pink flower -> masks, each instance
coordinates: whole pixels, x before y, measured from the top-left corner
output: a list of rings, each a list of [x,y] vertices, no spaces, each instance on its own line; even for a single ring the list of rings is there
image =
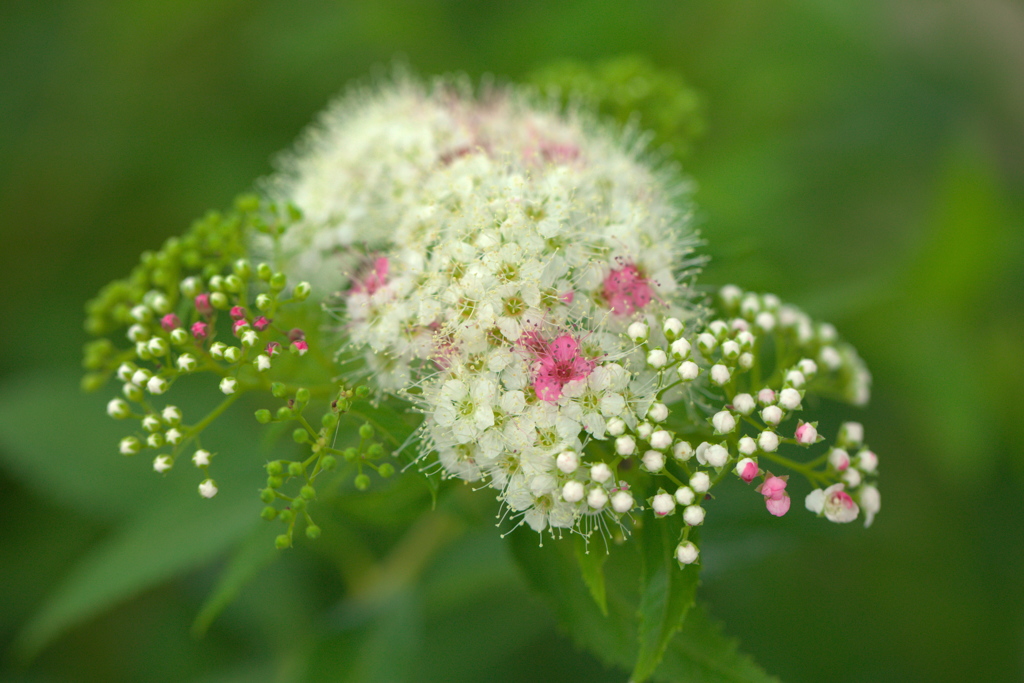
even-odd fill
[[[595,362],[580,355],[578,342],[571,334],[563,334],[548,344],[539,357],[534,367],[535,375],[533,386],[537,396],[543,401],[554,402],[560,397],[563,386],[569,382],[585,379],[595,367]]]
[[[859,508],[849,494],[845,492],[843,483],[837,483],[825,489],[816,489],[807,495],[805,502],[807,509],[818,514],[823,514],[828,520],[838,523],[845,523],[855,520],[859,513]]]
[[[191,328],[192,335],[197,339],[201,340],[206,338],[208,334],[208,326],[206,322],[199,321],[193,324]]]
[[[560,295],[559,298],[563,303],[567,304],[571,304],[574,300],[575,292],[572,290],[568,290]]]
[[[786,491],[788,476],[777,477],[768,472],[764,482],[755,490],[764,496],[766,507],[770,514],[781,517],[787,513],[790,507],[791,503],[790,497]]]
[[[308,343],[302,339],[297,341],[293,342],[291,346],[292,350],[300,356],[304,355],[308,350]]]
[[[260,315],[253,323],[253,328],[260,332],[264,331],[272,322],[265,317]]]
[[[387,257],[382,256],[375,259],[370,270],[362,276],[353,284],[352,291],[371,295],[386,285],[389,268],[389,263]]]
[[[304,340],[304,331],[298,328],[294,328],[288,332],[288,339],[293,342],[295,341]]]
[[[277,342],[271,342],[266,345],[265,351],[266,355],[270,356],[274,356],[280,353],[280,344]]]
[[[180,318],[173,313],[169,313],[162,318],[161,325],[165,331],[169,332],[181,326]]]
[[[236,321],[244,319],[246,317],[246,313],[245,309],[241,306],[236,305],[230,309],[230,316]]]
[[[194,303],[197,310],[201,315],[206,316],[211,315],[214,310],[210,302],[210,296],[207,292],[196,296],[194,300]]]
[[[236,337],[240,335],[243,330],[249,326],[247,321],[243,318],[244,319],[236,319],[233,324],[232,329],[233,333]]]
[[[634,265],[628,264],[617,270],[612,269],[604,280],[603,294],[612,312],[619,315],[629,315],[642,308],[651,301],[653,294],[647,280]]]

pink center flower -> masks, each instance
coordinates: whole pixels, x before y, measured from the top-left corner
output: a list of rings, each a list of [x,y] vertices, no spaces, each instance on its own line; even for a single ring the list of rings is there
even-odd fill
[[[389,268],[389,262],[387,257],[379,257],[374,260],[372,267],[360,278],[354,283],[352,288],[353,292],[371,295],[386,285]]]
[[[535,377],[533,384],[537,397],[544,401],[555,402],[561,395],[563,386],[569,382],[585,379],[595,367],[595,362],[580,355],[579,342],[571,334],[564,334],[551,341],[540,355],[534,366]]]
[[[612,269],[605,279],[603,287],[603,294],[612,312],[618,315],[629,315],[646,306],[652,299],[653,293],[648,281],[633,264],[628,264],[619,269]]]
[[[294,341],[291,347],[294,352],[301,356],[305,355],[308,350],[308,344],[305,340]]]

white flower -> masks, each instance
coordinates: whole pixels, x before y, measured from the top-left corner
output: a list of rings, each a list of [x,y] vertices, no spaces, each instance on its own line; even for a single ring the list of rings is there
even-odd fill
[[[636,451],[636,443],[632,436],[626,435],[616,438],[615,445],[615,449],[617,454],[622,456],[629,457]]]
[[[215,483],[212,479],[207,479],[199,484],[198,489],[199,492],[202,497],[209,499],[213,498],[218,493],[218,489]]]
[[[673,456],[677,459],[684,462],[692,458],[694,454],[694,450],[691,444],[685,441],[678,441],[673,447]]]
[[[604,463],[597,463],[590,468],[590,476],[593,481],[600,483],[607,482],[612,476],[612,472],[608,465]]]
[[[594,510],[600,510],[608,503],[608,496],[604,489],[599,487],[591,489],[587,495],[587,505]]]
[[[858,499],[865,514],[865,527],[870,527],[875,516],[880,511],[880,494],[877,488],[871,485],[865,485],[859,490]]]
[[[805,503],[807,509],[819,515],[823,514],[830,521],[838,523],[846,523],[854,520],[858,516],[859,508],[850,496],[844,490],[846,484],[838,483],[824,489],[815,489],[806,496]]]

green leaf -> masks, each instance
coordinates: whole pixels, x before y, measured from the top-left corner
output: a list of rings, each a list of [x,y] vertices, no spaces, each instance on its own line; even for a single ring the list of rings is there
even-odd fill
[[[574,545],[576,557],[583,579],[590,591],[593,598],[604,617],[608,615],[605,580],[603,566],[608,557],[604,549],[595,547],[591,553],[589,540],[580,535],[575,535]]]
[[[636,683],[647,680],[660,663],[670,640],[681,627],[689,609],[693,605],[698,581],[699,567],[695,563],[681,568],[673,556],[682,523],[680,514],[658,520],[646,520],[634,530],[634,540],[642,547],[642,563],[638,625],[639,651],[631,679]],[[697,543],[696,533],[692,533],[690,539]]]
[[[726,637],[722,634],[720,625],[710,620],[702,606],[698,604],[689,610],[680,633],[670,642],[661,665],[655,672],[654,679],[669,681],[700,681],[704,683],[766,683],[779,680],[765,673],[750,657],[738,652],[736,641]]]

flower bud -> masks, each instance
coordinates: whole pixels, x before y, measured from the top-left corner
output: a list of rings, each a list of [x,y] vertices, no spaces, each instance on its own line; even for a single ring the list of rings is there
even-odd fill
[[[587,499],[587,503],[589,507],[595,510],[599,510],[603,508],[608,501],[608,496],[603,488],[595,487],[588,492]]]
[[[776,399],[776,394],[771,388],[764,388],[758,392],[757,399],[761,405],[769,405],[774,403]]]
[[[805,358],[799,361],[797,365],[800,372],[806,377],[813,377],[817,372],[817,365],[813,360]]]
[[[685,361],[678,367],[677,371],[679,378],[684,381],[691,381],[697,378],[699,374],[699,367],[694,361]]]
[[[147,348],[153,357],[161,357],[166,355],[169,349],[167,342],[163,339],[158,337],[150,339],[147,343]]]
[[[655,450],[649,450],[643,455],[642,460],[643,465],[648,472],[655,473],[659,472],[664,469],[665,461],[664,455],[660,452]]]
[[[638,425],[636,430],[637,434],[640,438],[645,440],[649,439],[654,430],[653,425],[647,422],[643,422]]]
[[[226,395],[230,395],[235,393],[237,388],[237,380],[233,377],[225,377],[220,381],[219,386],[220,391]]]
[[[690,476],[689,483],[689,487],[696,493],[705,493],[710,489],[711,483],[709,475],[705,472],[699,471]]]
[[[806,379],[802,372],[798,370],[790,370],[786,375],[785,380],[786,384],[798,389],[804,386],[806,382]]]
[[[748,436],[743,436],[738,443],[738,452],[743,455],[748,456],[756,452],[757,448],[757,445],[754,439]]]
[[[723,305],[727,309],[733,309],[738,305],[743,294],[742,290],[735,285],[728,284],[722,287],[719,291],[719,297]]]
[[[762,431],[758,437],[758,446],[761,451],[768,453],[775,452],[778,448],[780,441],[778,435],[772,431]]]
[[[828,454],[828,461],[835,470],[842,472],[848,469],[850,465],[850,458],[847,451],[841,448],[832,448]]]
[[[670,350],[675,358],[680,360],[685,359],[690,355],[691,347],[689,341],[684,338],[680,338],[673,341],[670,346]]]
[[[714,335],[708,332],[705,332],[698,335],[697,342],[698,347],[704,356],[707,356],[711,354],[717,346],[718,341]]]
[[[138,403],[143,400],[144,396],[142,388],[135,384],[130,382],[123,385],[122,391],[124,396],[130,401]]]
[[[209,303],[214,309],[221,310],[227,310],[230,305],[230,301],[227,296],[227,295],[222,292],[212,292],[209,297]]]
[[[122,382],[130,382],[138,368],[131,363],[121,363],[116,372],[116,377]]]
[[[754,366],[755,359],[752,353],[748,352],[744,352],[738,357],[737,363],[738,367],[743,370],[749,370]]]
[[[658,402],[654,402],[648,410],[647,418],[657,423],[663,422],[669,415],[669,409],[664,403]]]
[[[126,419],[130,414],[130,406],[122,399],[116,398],[107,403],[107,411],[109,416],[116,419]]]
[[[139,304],[130,309],[130,317],[137,323],[141,324],[145,324],[151,321],[153,317],[151,309],[145,305]]]
[[[615,444],[616,454],[627,457],[632,456],[636,449],[636,443],[632,436],[626,435],[617,438]]]
[[[818,362],[829,370],[834,372],[840,368],[842,364],[842,358],[838,351],[833,346],[823,346],[819,352],[818,358]]]
[[[738,332],[735,338],[736,342],[739,344],[742,351],[750,351],[754,346],[756,339],[752,333],[745,329]],[[745,321],[739,320],[737,322],[745,323]]]
[[[199,493],[203,498],[210,499],[214,497],[218,493],[218,489],[215,483],[212,479],[207,479],[198,485],[198,489]]]
[[[159,448],[165,445],[165,439],[163,434],[159,432],[156,432],[149,434],[146,440],[147,446],[154,449]]]
[[[873,522],[874,516],[880,511],[880,494],[877,488],[871,485],[865,485],[860,490],[858,494],[859,503],[865,514],[865,528],[870,527]]]
[[[840,427],[837,444],[845,448],[854,448],[860,446],[863,442],[863,427],[861,423],[857,422],[845,422]]]
[[[168,387],[168,383],[166,379],[158,376],[153,376],[147,383],[146,388],[151,394],[160,395],[166,391]]]
[[[566,483],[562,489],[562,498],[567,502],[572,503],[576,503],[582,500],[584,496],[584,487],[581,482],[573,480]]]
[[[722,343],[721,348],[723,357],[729,360],[735,360],[739,356],[741,351],[740,346],[736,341],[728,340]]]
[[[862,481],[862,476],[859,470],[853,468],[849,468],[843,472],[842,477],[841,477],[848,487],[855,489],[861,485]]]
[[[176,428],[172,427],[165,432],[165,439],[168,444],[173,445],[178,445],[181,441],[183,437],[182,433]]]
[[[699,556],[699,550],[696,545],[689,541],[687,541],[678,545],[676,549],[676,558],[679,563],[683,565],[689,565],[695,563]]]
[[[652,349],[647,356],[647,362],[649,366],[655,369],[659,369],[665,366],[668,361],[667,354],[662,349]]]
[[[674,498],[669,494],[664,492],[660,492],[651,499],[651,505],[657,517],[664,517],[674,512],[676,504]]]
[[[755,461],[748,457],[740,460],[737,464],[734,471],[741,479],[747,483],[752,482],[757,475],[759,471],[758,465]]]
[[[697,526],[702,524],[705,518],[705,510],[701,507],[697,505],[691,505],[684,508],[683,518],[685,523],[690,526]]]
[[[694,451],[692,446],[689,442],[683,441],[678,441],[673,447],[673,456],[677,459],[684,462],[687,461],[693,457]]]
[[[181,327],[181,322],[178,316],[173,313],[169,313],[161,318],[161,326],[166,332],[170,332]]]
[[[574,450],[567,450],[560,453],[556,459],[556,464],[559,470],[566,474],[571,474],[576,471],[580,463],[579,455]]]
[[[724,466],[728,460],[729,456],[728,450],[722,444],[713,444],[708,447],[704,453],[705,460],[708,465],[716,468]]]
[[[283,290],[287,285],[287,278],[285,274],[281,272],[275,272],[268,283],[269,286],[272,291],[279,292]]]
[[[120,454],[128,456],[137,454],[141,449],[141,443],[135,436],[128,436],[120,440],[119,447]]]
[[[254,364],[258,372],[263,372],[271,368],[271,361],[270,357],[264,354],[260,354],[256,359]]]
[[[779,394],[778,402],[779,406],[786,410],[795,410],[801,405],[802,397],[799,391],[793,388],[784,388]]]
[[[731,374],[729,370],[725,365],[720,364],[716,364],[711,367],[710,374],[711,382],[719,386],[723,386],[729,382],[731,378]]]
[[[611,478],[613,474],[609,466],[604,463],[597,463],[590,468],[590,476],[593,481],[600,483],[605,483]]]
[[[878,464],[878,459],[876,454],[868,449],[863,449],[857,455],[857,465],[860,470],[868,474],[872,474],[876,472]]]
[[[144,326],[140,324],[134,324],[127,330],[127,337],[131,342],[135,343],[147,341],[150,336],[149,330]]]
[[[197,362],[196,358],[192,354],[184,353],[177,358],[176,364],[179,370],[183,372],[190,372],[195,369]]]
[[[212,454],[208,451],[204,449],[199,449],[192,455],[192,460],[196,467],[200,468],[209,466],[211,460]]]
[[[714,320],[708,324],[708,331],[719,341],[724,340],[728,333],[729,327],[723,320]]]
[[[734,431],[737,425],[735,417],[728,411],[723,410],[717,413],[712,417],[711,422],[715,430],[716,434],[728,434]]]
[[[776,325],[776,316],[767,311],[763,311],[757,314],[754,320],[755,325],[766,332],[770,332],[773,331]]]
[[[689,486],[681,486],[675,492],[674,496],[678,504],[684,506],[692,504],[695,499],[695,493]]]
[[[670,342],[677,339],[683,330],[683,325],[681,321],[674,317],[666,318],[663,324],[663,331],[666,337]]]
[[[607,421],[606,425],[606,429],[609,435],[614,436],[619,436],[624,433],[626,426],[625,422],[621,418],[614,417]]]
[[[162,474],[167,471],[173,466],[173,462],[169,456],[165,455],[158,455],[153,462],[153,469],[158,473]]]
[[[224,349],[223,354],[224,360],[230,363],[238,362],[241,358],[242,354],[242,350],[237,347],[229,346]]]
[[[303,301],[308,298],[311,292],[311,286],[309,282],[301,281],[293,288],[293,298],[297,301]]]
[[[178,328],[170,331],[170,339],[173,344],[178,347],[183,346],[191,341],[189,334],[184,328]]]
[[[770,426],[776,426],[781,422],[783,415],[781,408],[773,405],[770,405],[761,410],[761,416],[764,422]]]
[[[628,512],[635,506],[635,501],[632,495],[627,491],[623,490],[619,490],[612,495],[611,500],[611,504],[614,511],[620,514]]]
[[[144,430],[151,433],[159,430],[162,425],[160,418],[151,414],[146,416],[142,419],[141,424]]]
[[[648,325],[640,320],[629,325],[627,329],[627,335],[633,342],[638,343],[644,342],[648,339],[649,331]]]
[[[733,408],[739,413],[743,415],[749,415],[752,413],[756,406],[754,398],[747,393],[736,394],[732,402]]]
[[[182,414],[179,408],[172,405],[167,405],[162,411],[163,420],[168,424],[173,426],[179,424],[182,418]]]
[[[202,284],[198,277],[192,276],[182,279],[179,288],[183,296],[188,299],[192,299],[201,292]]]
[[[244,331],[241,335],[241,344],[248,348],[254,346],[258,341],[258,336],[257,332],[251,329],[249,329]]]
[[[131,378],[131,382],[141,387],[147,383],[153,376],[152,372],[145,368],[141,368],[136,371]]]
[[[814,424],[801,422],[798,427],[795,433],[795,437],[798,443],[802,445],[810,445],[816,443],[818,439],[818,434]]]

